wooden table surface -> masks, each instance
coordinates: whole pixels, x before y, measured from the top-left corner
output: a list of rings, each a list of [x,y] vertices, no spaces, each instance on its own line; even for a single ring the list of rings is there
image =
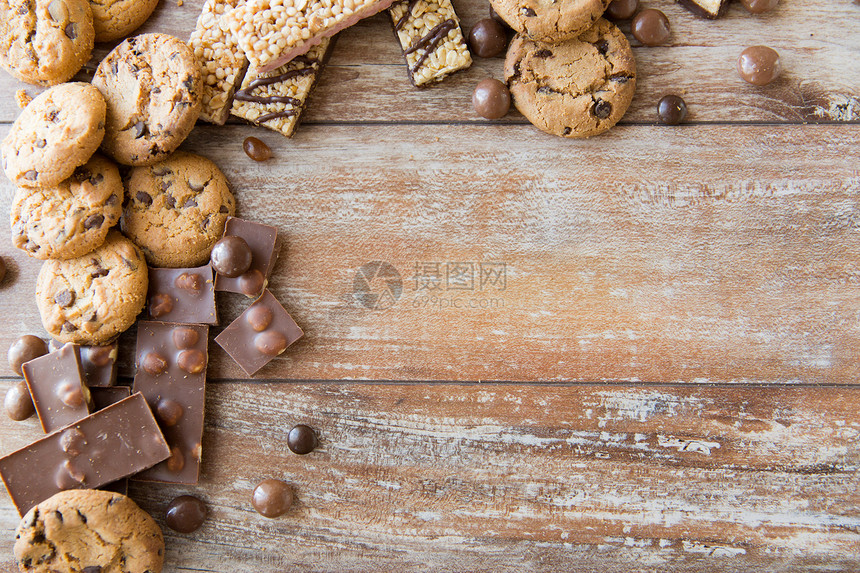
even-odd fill
[[[250,125],[198,126],[183,147],[213,159],[228,175],[243,217],[276,226],[286,239],[270,286],[307,335],[251,380],[211,341],[202,478],[197,486],[132,484],[130,495],[163,524],[163,511],[173,496],[189,493],[205,499],[212,513],[204,526],[192,535],[166,531],[166,571],[268,572],[449,571],[859,571],[860,560],[860,6],[849,0],[786,0],[770,15],[753,17],[735,3],[721,21],[699,20],[669,0],[649,0],[672,21],[671,46],[634,48],[640,72],[636,98],[620,126],[588,141],[568,141],[540,133],[514,111],[498,123],[479,119],[469,105],[473,86],[486,76],[501,77],[502,59],[476,59],[473,67],[428,90],[412,88],[385,14],[343,31],[301,127],[292,140]],[[0,294],[0,349],[25,332],[43,335],[33,295],[39,264],[11,246],[9,225],[0,225],[0,253],[11,267]],[[786,70],[775,84],[760,89],[742,83],[733,66],[742,48],[759,43],[779,50]],[[270,521],[254,512],[248,498],[255,483],[271,476],[294,483],[297,502],[286,517]],[[164,1],[141,31],[163,31],[188,39],[202,1]],[[0,569],[15,571],[10,549],[18,516],[4,491],[0,496]],[[656,125],[656,102],[669,92],[683,94],[691,113],[682,127]],[[0,455],[39,437],[36,420],[18,424],[1,417]],[[320,448],[299,457],[286,449],[286,431],[297,422],[312,425],[320,434]],[[21,86],[4,74],[0,80],[0,137],[18,114],[11,95]],[[241,140],[253,133],[273,147],[275,158],[257,165],[242,153]],[[466,30],[487,14],[487,0],[454,0]],[[225,325],[248,304],[231,295],[219,299]],[[134,332],[122,336],[122,376],[130,378]],[[5,362],[0,365],[0,393],[17,380]],[[14,188],[4,178],[0,201],[7,214]]]

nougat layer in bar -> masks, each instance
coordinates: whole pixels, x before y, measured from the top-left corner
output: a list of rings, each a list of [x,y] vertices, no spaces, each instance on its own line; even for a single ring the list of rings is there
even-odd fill
[[[245,76],[240,89],[235,93],[231,113],[236,116],[281,133],[287,137],[291,137],[299,122],[307,100],[317,82],[334,44],[334,38],[324,38],[319,45],[313,47],[306,54],[297,57],[278,69],[267,73],[256,73],[250,72]]]
[[[240,83],[248,65],[248,61],[230,30],[226,15],[244,2],[244,0],[206,0],[189,43],[200,65],[203,78],[203,89],[202,93],[203,105],[200,117],[206,121],[221,125],[225,123],[230,113],[231,99],[236,86]]]
[[[361,20],[389,7],[393,0],[249,0],[225,15],[230,28],[253,68],[262,73],[272,71],[298,56],[305,53],[325,37],[329,37]]]
[[[472,62],[457,16],[450,0],[398,0],[389,9],[389,14],[407,63],[410,79],[415,86],[423,86],[440,81],[452,73],[469,67]]]

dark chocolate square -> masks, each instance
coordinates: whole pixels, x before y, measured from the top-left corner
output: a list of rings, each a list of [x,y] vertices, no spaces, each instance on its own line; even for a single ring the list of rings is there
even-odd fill
[[[215,300],[214,273],[210,265],[194,268],[150,268],[147,313],[151,319],[165,322],[182,323],[209,324],[214,325],[218,324]]]
[[[208,361],[208,326],[203,325],[140,321],[138,325],[136,359],[137,371],[134,380],[133,391],[143,393],[154,412],[171,450],[171,458],[138,475],[133,479],[192,484],[198,482],[204,417],[206,368]]]
[[[302,336],[303,332],[289,314],[267,288],[260,298],[218,335],[215,340],[239,365],[250,377]]]
[[[252,254],[252,261],[249,270],[244,274],[234,278],[227,277],[216,273],[215,290],[244,294],[250,297],[257,297],[267,285],[280,250],[280,242],[276,228],[262,224],[231,217],[226,220],[224,235],[238,236],[244,239],[249,246]]]
[[[89,415],[92,405],[90,393],[83,381],[83,375],[78,345],[68,343],[55,351],[25,363],[22,368],[35,408],[44,431],[48,433],[73,423]]]

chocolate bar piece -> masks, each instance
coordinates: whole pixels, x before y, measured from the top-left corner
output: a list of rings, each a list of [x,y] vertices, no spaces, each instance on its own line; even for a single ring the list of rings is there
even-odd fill
[[[189,44],[200,66],[203,78],[202,98],[203,102],[200,119],[223,126],[229,116],[232,97],[248,66],[248,62],[227,25],[226,14],[242,4],[244,0],[206,0],[193,32],[189,40]]]
[[[269,290],[265,290],[262,296],[217,336],[215,340],[239,365],[250,377],[302,336],[303,332],[284,308]]]
[[[48,433],[77,421],[89,415],[92,407],[90,392],[84,383],[78,346],[70,343],[57,350],[23,364],[22,370],[43,430]]]
[[[95,387],[90,389],[93,403],[93,412],[96,412],[116,403],[131,396],[131,388],[124,386],[114,386],[110,387]],[[127,496],[128,488],[128,478],[122,478],[122,479],[100,487],[98,489],[120,493]]]
[[[728,6],[729,0],[677,0],[680,4],[691,12],[701,17],[711,19],[715,19],[722,15],[726,10]]]
[[[137,372],[134,379],[133,389],[145,396],[157,418],[171,451],[169,459],[138,475],[133,479],[192,484],[198,482],[204,417],[206,368],[208,360],[208,326],[198,325],[140,321],[138,325],[136,358]]]
[[[249,270],[237,277],[232,278],[216,273],[215,290],[244,294],[250,297],[258,297],[268,283],[268,279],[277,259],[280,248],[280,242],[276,228],[266,225],[231,217],[226,220],[224,235],[232,235],[241,237],[246,241],[252,253],[252,261]]]
[[[85,383],[89,388],[113,386],[116,382],[117,370],[118,342],[115,341],[107,345],[99,346],[93,346],[79,345],[79,351],[80,359]],[[49,345],[52,352],[62,347],[62,343],[51,338]]]
[[[144,397],[136,394],[51,434],[0,459],[0,475],[12,500],[21,516],[38,503],[63,490],[100,487],[136,473],[168,458],[170,450]]]
[[[332,36],[362,19],[373,15],[389,7],[393,0],[327,0],[323,1],[295,0],[248,0],[235,9],[225,14],[225,20],[250,63],[250,67],[264,73],[274,70],[320,43],[322,38]]]
[[[411,82],[417,87],[423,86],[440,81],[452,73],[470,67],[472,60],[456,14],[450,0],[398,0],[388,10],[395,33],[400,43],[407,65]]]
[[[236,116],[281,133],[290,138],[298,124],[307,100],[315,85],[329,56],[334,43],[333,39],[324,38],[319,45],[312,48],[305,54],[295,58],[283,66],[269,73],[249,73],[245,76],[240,89],[235,93],[231,113]]]
[[[148,313],[153,320],[178,323],[217,324],[214,283],[214,272],[210,265],[194,268],[149,268]]]

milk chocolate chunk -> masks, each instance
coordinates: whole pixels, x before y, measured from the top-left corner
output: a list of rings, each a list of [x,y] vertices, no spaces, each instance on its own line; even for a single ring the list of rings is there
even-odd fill
[[[250,377],[302,336],[303,332],[270,291],[265,290],[263,295],[216,337],[215,341],[232,357]]]
[[[75,422],[87,416],[92,409],[92,401],[88,387],[84,384],[78,345],[68,343],[58,350],[30,361],[23,365],[24,375],[38,416],[43,429],[47,433]]]
[[[134,379],[133,391],[143,393],[156,416],[171,451],[167,460],[138,475],[133,479],[192,484],[198,482],[204,417],[206,367],[207,363],[208,326],[147,321],[139,321],[138,326],[137,349],[136,354],[139,367]],[[146,368],[147,361],[157,362],[157,368]]]
[[[93,402],[93,412],[97,412],[105,408],[131,396],[131,388],[126,386],[114,386],[110,387],[94,387],[90,389]],[[123,478],[114,482],[99,487],[98,489],[120,493],[127,496],[128,490],[128,478]]]
[[[217,314],[215,300],[215,282],[212,268],[208,265],[195,268],[149,268],[148,304],[147,309],[150,318],[154,320],[176,323],[217,324]]]
[[[80,488],[98,488],[139,472],[167,458],[170,454],[169,449],[150,409],[143,395],[135,394],[0,459],[0,475],[20,515],[24,515],[31,507],[65,489]]]
[[[676,0],[684,7],[691,12],[701,17],[712,19],[718,18],[725,12],[728,6],[729,0]]]
[[[95,387],[110,387],[116,383],[117,372],[118,342],[115,341],[106,345],[96,346],[79,345],[79,351],[85,384],[91,389]],[[49,345],[52,352],[62,347],[62,343],[52,338]]]
[[[280,242],[276,228],[266,225],[231,217],[226,222],[224,236],[238,236],[245,240],[251,250],[252,260],[249,269],[244,273],[236,277],[227,277],[220,273],[216,274],[215,290],[244,294],[250,297],[257,297],[265,287],[277,259],[280,248]]]

